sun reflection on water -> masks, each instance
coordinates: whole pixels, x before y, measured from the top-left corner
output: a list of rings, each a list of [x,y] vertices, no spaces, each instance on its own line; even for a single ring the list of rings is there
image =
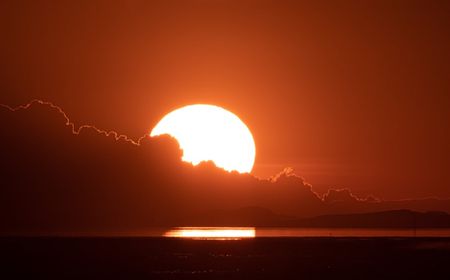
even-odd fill
[[[255,228],[249,227],[242,228],[230,227],[181,227],[172,229],[164,233],[163,237],[186,238],[191,239],[214,240],[240,240],[246,238],[255,238]]]

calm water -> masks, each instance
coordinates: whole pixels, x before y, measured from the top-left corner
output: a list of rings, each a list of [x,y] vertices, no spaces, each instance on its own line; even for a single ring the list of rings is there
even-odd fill
[[[342,237],[412,237],[416,236],[423,237],[450,237],[450,229],[416,229],[418,230],[410,229],[377,229],[357,228],[353,229],[343,228],[335,228],[331,229],[321,228],[284,228],[280,229],[274,228],[263,228],[265,229],[256,230],[256,237],[315,237],[313,236],[321,237],[327,237],[331,236]]]
[[[147,232],[123,233],[116,233],[117,238],[98,233],[98,236],[72,236],[68,238],[57,236],[26,236],[0,237],[0,270],[2,275],[13,275],[12,279],[215,279],[348,279],[396,279],[450,279],[450,238],[437,236],[450,236],[450,230],[418,230],[415,239],[413,230],[371,229],[355,229],[247,228],[191,228],[153,229]]]
[[[363,228],[300,228],[266,227],[262,228],[254,227],[175,227],[173,228],[152,228],[144,231],[126,232],[100,232],[94,233],[90,232],[64,233],[63,232],[57,233],[53,232],[49,233],[31,233],[26,235],[33,236],[60,236],[75,237],[79,236],[102,237],[114,236],[119,237],[159,237],[174,238],[197,239],[222,239],[226,240],[245,239],[262,237],[265,238],[284,238],[307,237],[443,237],[447,238],[450,237],[450,229],[432,229],[428,228],[410,229]],[[5,236],[24,236],[21,234],[16,234],[12,233]]]

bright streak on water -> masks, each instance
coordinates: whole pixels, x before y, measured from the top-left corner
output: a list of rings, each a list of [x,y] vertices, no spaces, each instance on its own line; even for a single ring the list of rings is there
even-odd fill
[[[185,238],[193,239],[214,240],[238,240],[246,238],[255,238],[255,228],[249,227],[244,228],[228,227],[182,227],[178,228],[172,229],[164,233],[164,237]]]

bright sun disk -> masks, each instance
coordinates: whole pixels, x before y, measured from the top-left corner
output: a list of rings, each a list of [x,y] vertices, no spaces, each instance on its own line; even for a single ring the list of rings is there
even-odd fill
[[[182,160],[196,165],[203,161],[213,161],[215,165],[229,171],[237,171],[241,173],[251,172],[255,158],[255,145],[253,137],[247,126],[234,114],[218,106],[202,104],[195,105],[189,105],[175,110],[164,116],[153,129],[149,135],[152,136],[167,134],[173,137],[178,141],[183,152],[183,156]]]

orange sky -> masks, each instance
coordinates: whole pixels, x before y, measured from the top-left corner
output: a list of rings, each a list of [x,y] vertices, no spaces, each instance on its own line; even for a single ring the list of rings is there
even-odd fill
[[[215,0],[165,1],[129,1],[115,5],[108,1],[79,1],[64,5],[58,1],[4,1],[0,4],[0,30],[3,42],[0,46],[0,103],[15,105],[37,98],[48,100],[60,105],[76,124],[90,123],[106,129],[113,129],[136,138],[149,131],[164,114],[178,107],[193,103],[208,103],[221,106],[237,114],[251,129],[257,145],[257,157],[253,174],[264,177],[274,174],[286,166],[291,166],[320,192],[332,187],[350,187],[356,195],[372,193],[379,197],[394,198],[433,196],[450,197],[450,149],[449,112],[450,34],[450,5],[443,1],[359,1],[312,1],[308,3],[297,1],[247,1]]]

